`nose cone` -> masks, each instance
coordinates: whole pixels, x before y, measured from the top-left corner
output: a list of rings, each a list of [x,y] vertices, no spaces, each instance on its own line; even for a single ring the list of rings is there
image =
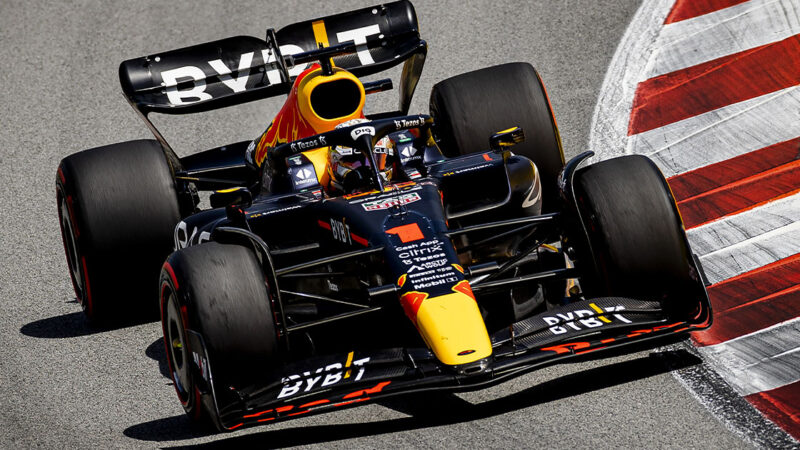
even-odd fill
[[[484,322],[476,302],[471,296],[460,292],[456,292],[426,299],[421,302],[417,312],[416,319],[417,328],[425,341],[440,361],[448,365],[460,365],[470,363],[487,357],[492,354],[491,342]]]

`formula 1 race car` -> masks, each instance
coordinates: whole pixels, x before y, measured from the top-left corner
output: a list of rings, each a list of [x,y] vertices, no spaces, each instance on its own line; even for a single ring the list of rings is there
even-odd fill
[[[142,311],[160,311],[169,369],[180,401],[189,415],[226,430],[350,406],[391,395],[431,389],[476,389],[551,364],[592,352],[706,328],[712,320],[700,264],[691,252],[672,193],[657,167],[644,156],[627,156],[579,167],[592,153],[586,152],[565,163],[555,120],[539,74],[527,63],[504,64],[455,76],[433,86],[429,115],[407,112],[426,57],[427,43],[420,39],[415,11],[405,0],[268,30],[264,40],[240,36],[126,61],[119,66],[123,92],[157,138],[89,149],[62,159],[56,181],[62,237],[77,298],[91,322],[106,324]],[[261,137],[179,157],[147,118],[148,113],[182,114],[204,111],[287,93],[282,109]],[[359,79],[402,63],[399,111],[364,115],[365,95],[392,89],[392,81]],[[202,203],[198,191],[212,192]]]

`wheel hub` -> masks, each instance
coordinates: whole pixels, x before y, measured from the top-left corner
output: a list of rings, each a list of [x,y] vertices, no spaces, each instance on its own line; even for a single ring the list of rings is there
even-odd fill
[[[78,301],[83,305],[84,301],[83,275],[77,248],[77,244],[73,227],[70,219],[69,208],[66,198],[62,192],[59,213],[61,221],[62,237],[64,242],[68,265]]]
[[[180,400],[185,406],[189,401],[191,396],[189,392],[191,384],[189,365],[188,349],[185,343],[185,334],[183,322],[179,309],[176,303],[174,292],[169,292],[167,300],[167,323],[165,339],[170,343],[167,356],[170,360],[173,381]]]

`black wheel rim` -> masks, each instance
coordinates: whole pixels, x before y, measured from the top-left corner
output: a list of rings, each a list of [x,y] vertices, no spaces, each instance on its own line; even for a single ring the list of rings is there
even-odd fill
[[[65,195],[59,189],[59,216],[63,241],[68,265],[76,296],[79,302],[85,307],[84,294],[84,274],[79,255],[77,242],[70,216],[68,203]]]
[[[181,402],[184,406],[188,405],[191,398],[192,381],[190,377],[189,364],[189,350],[186,341],[185,329],[179,308],[177,304],[174,292],[171,289],[166,292],[167,297],[166,304],[166,318],[164,326],[164,336],[172,379],[177,393]]]

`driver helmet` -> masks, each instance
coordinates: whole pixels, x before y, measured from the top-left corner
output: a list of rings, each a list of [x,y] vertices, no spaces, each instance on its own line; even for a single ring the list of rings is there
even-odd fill
[[[373,177],[369,158],[358,150],[351,147],[334,146],[329,153],[329,167],[331,183],[335,188],[348,193],[368,186]],[[389,157],[394,155],[394,143],[386,136],[377,142],[373,150],[379,175],[385,183],[392,179],[392,166],[389,162]],[[365,119],[357,118],[338,124],[337,129],[347,127],[369,121]]]

